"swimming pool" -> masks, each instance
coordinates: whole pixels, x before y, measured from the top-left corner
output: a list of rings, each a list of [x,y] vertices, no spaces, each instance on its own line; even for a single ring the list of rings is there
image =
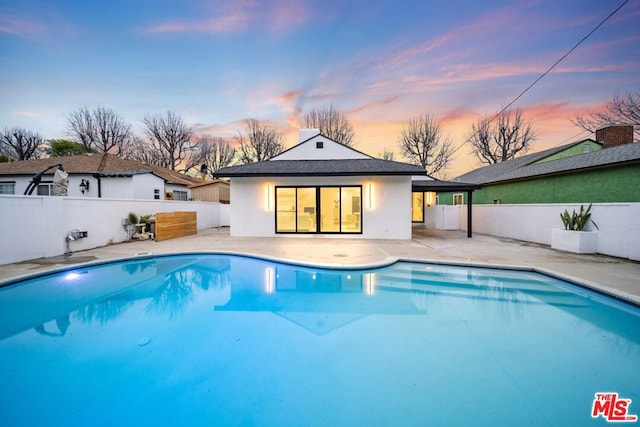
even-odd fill
[[[236,255],[188,254],[171,256],[146,257],[67,270],[0,287],[0,426],[52,425],[355,426],[490,425],[604,425],[605,419],[590,417],[595,393],[614,392],[631,401],[629,414],[640,414],[640,309],[542,274],[509,270],[404,262],[369,270],[332,270],[291,265]]]

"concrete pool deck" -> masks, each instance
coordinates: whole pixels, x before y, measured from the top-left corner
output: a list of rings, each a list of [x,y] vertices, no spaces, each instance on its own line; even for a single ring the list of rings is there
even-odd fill
[[[640,305],[640,263],[602,255],[582,255],[558,251],[544,245],[478,234],[469,239],[465,232],[415,229],[411,240],[380,240],[290,237],[262,238],[229,237],[229,228],[215,228],[199,231],[197,235],[158,242],[148,240],[127,242],[84,251],[75,252],[70,255],[0,265],[0,281],[66,267],[76,264],[124,258],[146,253],[159,254],[187,252],[220,252],[245,254],[298,263],[337,267],[360,267],[387,264],[400,259],[524,268],[545,272],[594,288]]]

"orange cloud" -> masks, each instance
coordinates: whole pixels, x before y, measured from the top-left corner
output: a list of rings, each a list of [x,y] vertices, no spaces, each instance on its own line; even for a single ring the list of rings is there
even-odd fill
[[[297,90],[292,90],[277,96],[267,102],[281,105],[282,110],[288,113],[286,119],[287,125],[291,128],[297,129],[301,127],[300,119],[301,109],[296,103],[301,96],[301,92]]]
[[[296,90],[293,90],[280,95],[272,99],[271,102],[276,103],[280,103],[293,102],[299,98],[300,94],[300,92]]]

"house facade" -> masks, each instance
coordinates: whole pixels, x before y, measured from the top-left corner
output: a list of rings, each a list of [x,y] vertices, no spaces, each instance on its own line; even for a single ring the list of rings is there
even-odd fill
[[[81,155],[0,163],[0,194],[8,194],[23,195],[26,191],[33,195],[49,196],[54,194],[53,188],[54,174],[59,163],[68,175],[67,196],[74,197],[165,200],[189,200],[191,196],[190,185],[197,181],[175,171],[130,160],[106,153],[88,153]],[[47,170],[40,178],[30,186],[35,176]]]
[[[315,129],[301,129],[300,134],[300,143],[267,161],[225,168],[218,171],[215,176],[231,178],[231,235],[269,237],[302,235],[391,239],[411,239],[411,175],[424,175],[424,171],[419,166],[377,159],[325,137]]]
[[[457,180],[483,186],[474,193],[473,200],[474,204],[521,204],[544,203],[595,203],[640,202],[640,142],[633,143],[633,126],[613,126],[608,128],[594,139],[587,139],[509,160],[474,170],[457,178]],[[469,203],[466,194],[451,191],[438,194],[438,203],[448,205],[460,205]]]

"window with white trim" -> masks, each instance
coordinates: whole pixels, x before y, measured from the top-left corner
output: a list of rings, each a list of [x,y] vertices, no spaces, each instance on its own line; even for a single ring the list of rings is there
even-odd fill
[[[464,200],[463,193],[458,193],[453,195],[453,204],[456,205],[460,205],[464,204]]]
[[[15,194],[15,182],[0,182],[0,194],[12,195]]]
[[[40,183],[37,188],[37,195],[42,196],[52,196],[53,194],[52,187],[52,183]]]
[[[188,199],[188,193],[185,191],[174,190],[173,193],[173,200],[183,201],[187,201]]]

